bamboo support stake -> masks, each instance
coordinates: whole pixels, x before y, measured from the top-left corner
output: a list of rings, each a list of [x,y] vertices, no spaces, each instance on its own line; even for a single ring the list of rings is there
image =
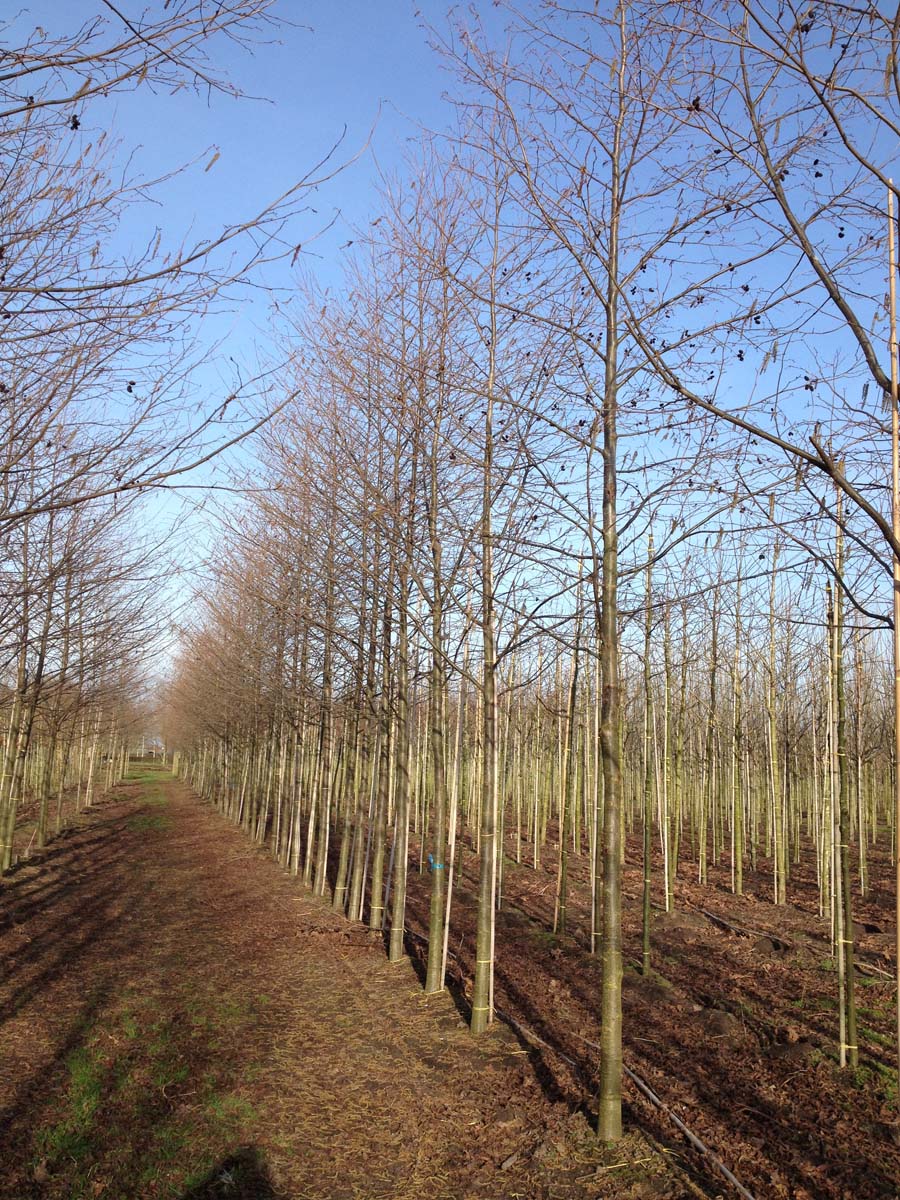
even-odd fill
[[[889,291],[890,315],[890,356],[892,455],[892,532],[896,543],[900,536],[900,410],[900,388],[898,384],[898,356],[896,288],[897,258],[893,182],[889,179],[888,194]],[[897,1006],[897,1055],[900,1068],[900,845],[897,834],[900,829],[900,560],[895,549],[892,556],[893,578],[893,651],[894,681],[894,832],[896,887],[897,969],[898,975]]]
[[[650,655],[652,638],[652,566],[654,551],[653,532],[649,535],[646,575],[644,650],[644,725],[643,768],[643,838],[642,855],[643,877],[642,908],[642,974],[647,977],[650,973],[651,953],[650,926],[651,902],[651,839],[653,778],[652,773],[651,742],[655,721],[653,707]]]

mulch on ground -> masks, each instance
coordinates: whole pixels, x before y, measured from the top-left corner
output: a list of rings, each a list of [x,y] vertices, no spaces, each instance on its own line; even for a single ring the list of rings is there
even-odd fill
[[[426,998],[411,963],[388,964],[381,939],[335,914],[216,814],[167,776],[150,777],[114,791],[65,836],[0,882],[0,1196],[14,1200],[252,1197],[285,1200],[536,1198],[683,1197],[703,1194],[679,1166],[679,1156],[636,1125],[614,1149],[597,1145],[581,1095],[570,1095],[546,1074],[541,1057],[501,1024],[479,1041],[471,1037],[450,995]]]
[[[624,981],[625,1060],[730,1169],[758,1200],[893,1200],[900,1195],[900,1135],[894,1043],[893,870],[886,841],[869,851],[871,885],[866,897],[854,896],[861,970],[856,979],[860,1032],[860,1068],[840,1070],[837,1061],[837,985],[827,920],[819,916],[812,856],[793,866],[788,905],[773,905],[768,862],[746,872],[744,897],[731,896],[728,864],[710,868],[708,885],[701,887],[689,879],[697,870],[685,854],[676,889],[676,911],[653,914],[653,976],[641,977],[640,838],[632,838],[628,847],[623,921],[627,969]],[[538,869],[514,862],[515,843],[510,837],[504,866],[502,911],[498,914],[496,997],[497,1006],[542,1038],[534,1060],[548,1090],[572,1106],[590,1096],[597,1082],[600,993],[600,964],[590,953],[590,904],[586,859],[569,858],[568,934],[552,935],[557,847],[549,841]],[[632,1083],[626,1083],[630,1123],[681,1154],[696,1181],[711,1193],[734,1194],[705,1158],[686,1147],[667,1116],[651,1106]],[[470,852],[455,897],[451,938],[458,977],[464,988],[473,975],[477,859]],[[428,874],[411,874],[409,917],[415,931],[427,931]],[[657,851],[653,880],[662,878],[662,862]],[[654,904],[662,905],[662,890],[654,882]],[[730,930],[707,915],[729,922],[742,932]]]

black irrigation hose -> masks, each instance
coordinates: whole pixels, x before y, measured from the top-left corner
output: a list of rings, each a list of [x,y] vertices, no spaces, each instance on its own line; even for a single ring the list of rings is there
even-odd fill
[[[755,1200],[751,1192],[745,1188],[718,1156],[705,1145],[685,1124],[653,1091],[646,1082],[627,1066],[623,1066],[624,1073],[652,1103],[667,1115],[690,1143],[710,1160],[723,1176],[745,1200]],[[595,1043],[586,1043],[593,1046]]]
[[[688,901],[681,901],[686,907],[700,913],[716,926],[745,938],[765,938],[772,942],[777,950],[791,950],[794,946],[793,942],[761,930],[755,930],[736,925],[714,913]],[[882,958],[885,956],[861,949],[854,945],[854,968],[862,974],[876,975],[896,984],[896,978],[888,971],[870,960],[874,957]]]
[[[753,1194],[742,1184],[719,1157],[663,1102],[643,1079],[630,1068],[623,1064],[623,1072],[639,1090],[654,1106],[667,1115],[689,1143],[708,1159],[744,1200],[755,1200]],[[522,1033],[525,1037],[543,1046],[560,1057],[580,1073],[579,1064],[564,1053],[551,1045],[534,1032],[494,1005],[494,1013],[505,1022]],[[427,945],[429,941],[428,937],[407,928],[406,934]],[[575,1034],[584,1044],[599,1051],[599,1045]]]
[[[652,1104],[668,1116],[691,1145],[706,1157],[735,1189],[744,1200],[755,1200],[753,1194],[745,1188],[719,1157],[698,1137],[688,1127],[656,1094],[638,1074],[623,1064],[623,1072]],[[551,1046],[531,1030],[521,1024],[507,1014],[495,1008],[495,1012],[505,1021],[517,1029],[527,1038],[532,1039],[562,1058],[578,1071],[578,1064],[568,1056]],[[599,1051],[600,1046],[576,1034],[584,1044]]]

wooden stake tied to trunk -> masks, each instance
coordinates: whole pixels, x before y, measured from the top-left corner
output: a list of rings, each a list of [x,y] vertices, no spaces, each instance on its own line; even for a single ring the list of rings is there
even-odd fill
[[[897,258],[893,182],[889,179],[888,198],[890,341],[891,414],[892,432],[892,530],[895,541],[900,537],[900,422],[898,376],[897,308],[896,293]],[[900,847],[897,842],[900,829],[900,559],[895,551],[892,556],[893,574],[893,653],[894,677],[894,844],[896,879],[897,968],[898,972],[897,1007],[897,1056],[900,1069]]]

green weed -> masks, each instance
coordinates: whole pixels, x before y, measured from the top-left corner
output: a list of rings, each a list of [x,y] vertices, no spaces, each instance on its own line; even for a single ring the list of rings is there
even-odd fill
[[[171,823],[169,819],[161,814],[147,813],[139,813],[128,820],[127,824],[129,829],[136,832],[157,831],[162,831],[169,828]]]
[[[890,1011],[884,1007],[880,1006],[869,1006],[857,1005],[857,1015],[877,1020],[887,1019],[891,1017]]]
[[[231,1094],[212,1095],[208,1101],[208,1108],[211,1114],[218,1120],[230,1124],[239,1124],[246,1121],[254,1120],[257,1116],[256,1111],[251,1103],[242,1097]]]
[[[128,772],[125,778],[128,783],[153,783],[163,781],[170,781],[174,779],[171,771],[165,768],[156,769],[138,768],[134,768]]]
[[[558,947],[560,943],[559,936],[548,930],[537,928],[533,928],[528,931],[529,937],[542,947],[546,949],[550,949]]]
[[[58,1123],[40,1132],[38,1139],[39,1157],[52,1162],[69,1159],[77,1161],[88,1153],[91,1147],[91,1131],[94,1115],[102,1099],[103,1069],[88,1048],[81,1047],[71,1052],[66,1061],[69,1077],[65,1100],[66,1114]]]
[[[106,1176],[113,1196],[153,1195],[179,1197],[206,1178],[212,1164],[247,1126],[259,1122],[260,1115],[249,1100],[233,1092],[235,1081],[228,1054],[239,1031],[272,1001],[270,995],[225,996],[197,984],[186,984],[182,995],[170,996],[124,992],[116,1011],[106,1015],[102,1028],[119,1032],[111,1041],[93,1021],[83,1023],[83,1044],[68,1056],[63,1087],[58,1095],[54,1124],[38,1133],[33,1144],[33,1164],[65,1178],[67,1200],[91,1200],[95,1178]],[[205,1053],[220,1053],[203,1072],[191,1064],[183,1039],[198,1036]],[[186,1111],[171,1108],[178,1087],[189,1087],[195,1099]],[[241,1080],[253,1080],[262,1068],[251,1061],[242,1067]],[[140,1156],[136,1159],[128,1151],[140,1138]],[[173,1019],[173,1012],[183,1013],[184,1019]],[[148,814],[139,814],[146,828]],[[157,827],[158,814],[150,827]]]
[[[875,1044],[889,1049],[893,1048],[895,1043],[894,1038],[883,1034],[875,1030],[863,1027],[861,1027],[859,1033],[864,1037]]]

